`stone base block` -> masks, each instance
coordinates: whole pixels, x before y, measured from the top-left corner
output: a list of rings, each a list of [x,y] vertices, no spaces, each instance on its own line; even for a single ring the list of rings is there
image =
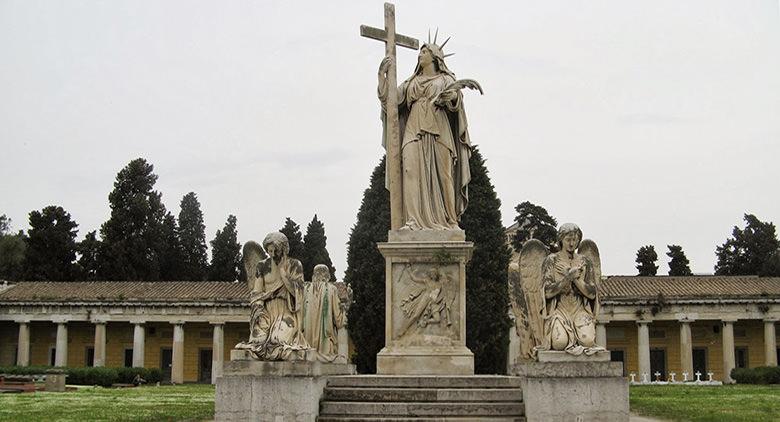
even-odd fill
[[[591,355],[582,354],[580,355],[573,355],[563,351],[538,351],[537,354],[539,362],[610,362],[610,354],[608,351],[604,350]]]
[[[302,361],[286,362],[288,361],[273,362],[250,360],[236,360],[225,363],[223,376],[217,378],[215,400],[215,421],[264,421],[283,422],[314,421],[319,414],[319,403],[329,376],[334,375],[352,375],[356,373],[354,365]]]
[[[45,381],[45,391],[50,392],[66,392],[66,379],[67,375],[62,370],[58,370],[48,370],[46,374]]]
[[[521,377],[523,396],[527,421],[549,421],[553,422],[576,421],[629,421],[629,400],[628,381],[622,377],[622,364],[618,362],[601,362],[597,361],[577,362],[534,362],[514,365],[512,373]]]
[[[473,353],[466,347],[439,348],[429,347],[411,347],[395,349],[386,347],[377,354],[377,374],[383,375],[388,374],[421,375],[474,375],[474,360]]]

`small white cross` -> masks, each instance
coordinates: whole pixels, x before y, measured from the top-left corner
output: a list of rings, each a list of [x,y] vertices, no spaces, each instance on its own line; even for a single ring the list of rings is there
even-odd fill
[[[683,382],[689,381],[688,380],[688,374],[689,376],[688,372],[683,372],[683,376],[684,378]]]
[[[645,372],[643,373],[642,374],[642,383],[647,383],[650,381],[648,380],[649,374]]]
[[[675,382],[675,378],[676,374],[675,372],[670,372],[670,382],[674,383]]]
[[[698,371],[695,373],[696,377],[696,383],[701,382],[701,378],[700,380],[701,375],[702,375],[700,371]]]
[[[709,372],[707,373],[708,377],[708,380],[709,382],[713,382],[713,372]]]
[[[661,373],[658,371],[657,370],[654,374],[656,378],[656,382],[658,382],[660,379]]]
[[[632,372],[631,374],[630,372],[631,383],[635,383],[636,382],[635,380],[636,374]]]

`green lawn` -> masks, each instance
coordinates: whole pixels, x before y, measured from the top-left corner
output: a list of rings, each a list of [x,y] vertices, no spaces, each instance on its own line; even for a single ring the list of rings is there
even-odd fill
[[[720,421],[739,422],[780,421],[780,385],[731,385],[706,387],[702,386],[665,386],[630,386],[630,406],[632,412],[641,415],[655,417],[671,421],[688,421],[703,422]]]
[[[152,421],[211,420],[214,415],[214,387],[210,385],[193,384],[189,385],[113,389],[86,387],[73,392],[59,393],[37,392],[33,394],[0,394],[0,421],[95,421],[99,420],[124,421]]]

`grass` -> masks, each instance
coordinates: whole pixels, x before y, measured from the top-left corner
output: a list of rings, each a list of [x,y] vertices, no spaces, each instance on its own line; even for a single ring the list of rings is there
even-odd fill
[[[169,421],[192,420],[211,420],[214,416],[214,389],[212,385],[193,384],[187,385],[114,389],[95,387],[82,387],[77,391],[62,393],[37,392],[33,394],[0,394],[0,421]]]
[[[640,415],[655,417],[671,421],[714,422],[713,421],[745,422],[776,421],[780,420],[780,385],[744,385],[704,386],[668,386],[630,386],[630,407],[632,412]]]

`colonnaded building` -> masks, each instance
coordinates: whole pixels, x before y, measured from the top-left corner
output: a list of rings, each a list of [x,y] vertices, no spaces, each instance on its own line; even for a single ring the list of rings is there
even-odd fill
[[[136,367],[160,368],[171,382],[213,382],[221,372],[222,363],[234,345],[248,336],[249,290],[243,282],[20,282],[15,284],[0,284],[0,365],[30,365]],[[659,373],[663,381],[673,371],[681,381],[683,371],[689,374],[713,372],[714,379],[726,381],[730,368],[777,365],[780,350],[777,346],[777,321],[780,317],[780,278],[762,278],[751,276],[722,276],[658,277],[615,276],[602,279],[602,304],[597,334],[601,345],[605,343],[614,360],[623,361],[625,374]]]

